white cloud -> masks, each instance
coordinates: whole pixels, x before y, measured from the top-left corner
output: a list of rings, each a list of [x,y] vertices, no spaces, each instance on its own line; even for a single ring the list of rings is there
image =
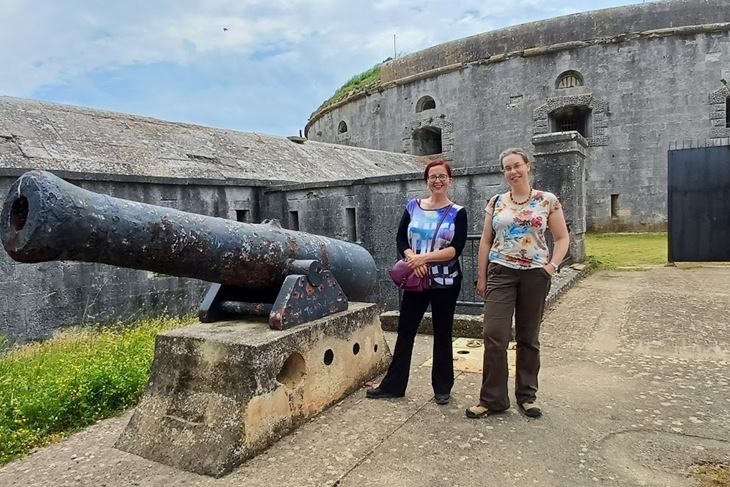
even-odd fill
[[[161,113],[170,113],[170,108],[159,103],[178,103],[187,98],[193,120],[198,112],[203,123],[211,117],[203,112],[231,100],[212,97],[239,86],[243,94],[266,93],[253,98],[267,97],[272,110],[283,107],[291,111],[292,99],[298,102],[300,123],[344,81],[393,54],[393,34],[398,52],[413,52],[433,45],[515,23],[562,14],[566,10],[575,11],[618,4],[621,0],[565,1],[558,6],[545,0],[514,0],[506,2],[413,0],[377,0],[373,3],[329,0],[173,0],[109,2],[104,0],[4,0],[0,2],[0,45],[4,46],[3,75],[0,79],[0,94],[32,98],[61,87],[66,100],[98,100],[117,109],[158,106]],[[137,99],[147,91],[142,87],[137,90],[133,105],[124,105],[125,95],[99,83],[94,73],[113,72],[119,76],[157,65],[165,65],[202,78],[209,86],[202,87],[190,80],[171,78],[149,80],[149,85],[167,86],[170,94],[178,94],[179,99],[161,96],[146,101]],[[254,120],[269,115],[244,114]],[[186,89],[197,90],[184,95]]]

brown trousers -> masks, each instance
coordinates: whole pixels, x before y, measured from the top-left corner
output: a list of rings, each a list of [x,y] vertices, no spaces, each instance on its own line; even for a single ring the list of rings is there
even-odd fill
[[[539,331],[544,309],[545,299],[550,288],[551,276],[543,268],[524,270],[513,269],[491,262],[488,267],[488,276],[484,312],[484,354],[482,384],[480,395],[480,404],[492,410],[497,411],[508,409],[510,405],[508,394],[508,372],[507,349],[511,336],[511,329],[513,312],[515,318],[516,360],[515,394],[518,405],[535,399],[538,388],[538,375],[540,367],[540,354]]]

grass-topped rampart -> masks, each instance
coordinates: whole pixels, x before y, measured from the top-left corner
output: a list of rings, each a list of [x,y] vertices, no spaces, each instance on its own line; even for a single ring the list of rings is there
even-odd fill
[[[378,86],[381,80],[380,73],[382,64],[392,59],[389,58],[374,66],[366,71],[355,76],[349,80],[333,94],[334,95],[324,102],[310,115],[309,120],[324,109],[356,94],[365,92]]]

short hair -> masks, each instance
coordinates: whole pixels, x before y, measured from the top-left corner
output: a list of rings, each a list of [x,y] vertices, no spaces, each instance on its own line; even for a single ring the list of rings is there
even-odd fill
[[[449,162],[443,159],[438,159],[430,162],[426,167],[424,173],[424,181],[428,181],[429,172],[431,168],[439,166],[444,166],[445,169],[450,179],[452,176],[452,170],[451,166]]]
[[[524,162],[529,165],[531,163],[530,158],[528,154],[524,149],[520,148],[509,148],[504,150],[500,153],[499,157],[500,167],[504,168],[503,164],[503,159],[510,155],[515,154],[521,156]]]

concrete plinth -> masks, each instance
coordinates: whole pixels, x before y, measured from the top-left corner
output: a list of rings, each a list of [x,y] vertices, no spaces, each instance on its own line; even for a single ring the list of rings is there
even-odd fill
[[[144,395],[129,424],[116,443],[116,448],[162,463],[201,474],[221,476],[263,450],[303,422],[358,388],[366,381],[382,373],[390,362],[390,352],[381,330],[376,304],[350,303],[349,310],[284,331],[271,330],[265,320],[198,324],[158,335],[150,380]]]

